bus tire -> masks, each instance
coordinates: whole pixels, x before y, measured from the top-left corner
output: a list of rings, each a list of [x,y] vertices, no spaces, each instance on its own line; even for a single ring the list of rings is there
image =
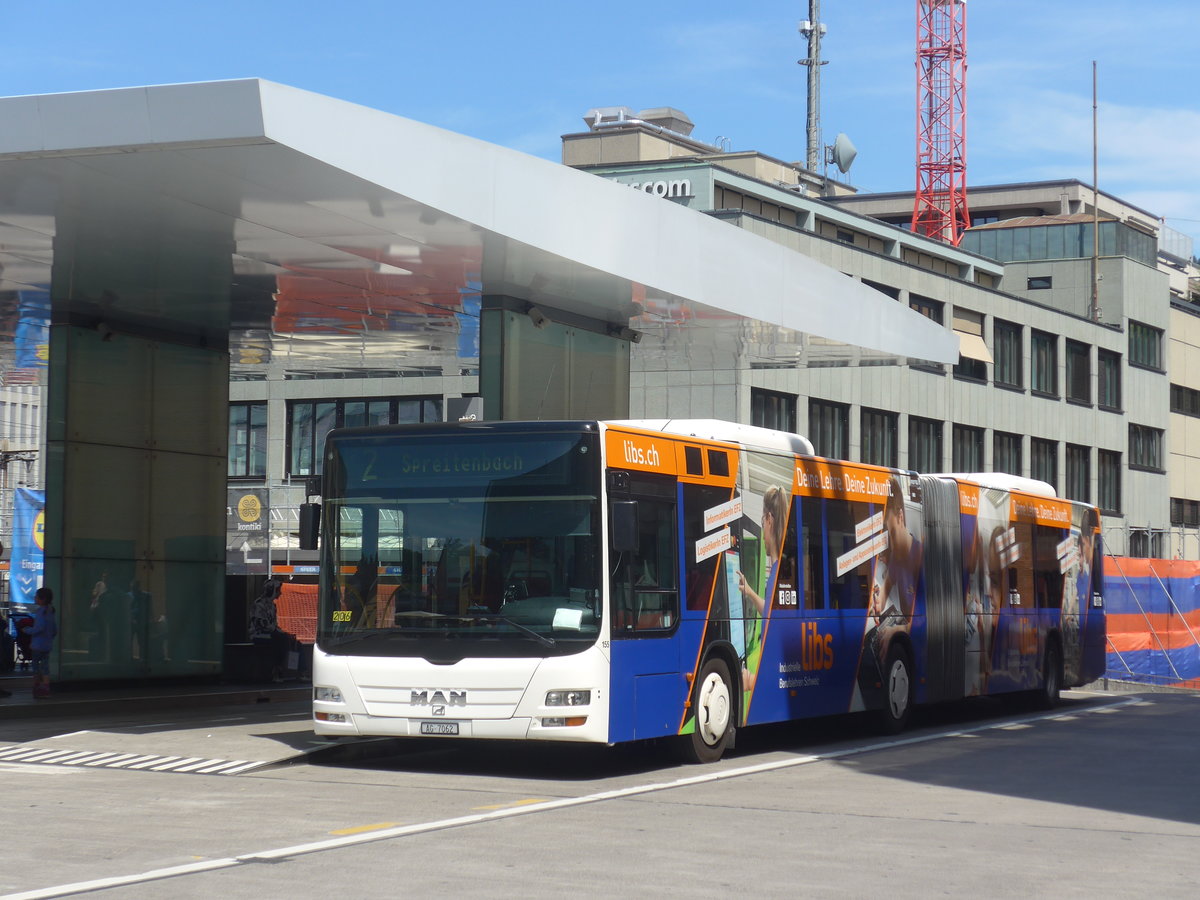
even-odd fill
[[[1038,706],[1044,709],[1052,709],[1058,705],[1060,698],[1063,676],[1062,654],[1057,641],[1052,640],[1048,644],[1043,662],[1042,685],[1037,694]]]
[[[902,644],[894,642],[889,648],[883,672],[884,703],[880,713],[880,720],[883,731],[888,734],[894,734],[903,730],[908,721],[913,703],[914,687],[910,657]]]
[[[729,743],[733,729],[734,697],[732,682],[728,666],[722,658],[714,656],[707,660],[694,684],[692,700],[692,710],[694,717],[694,728],[690,734],[682,736],[681,750],[685,761],[698,764],[711,763],[720,759]]]

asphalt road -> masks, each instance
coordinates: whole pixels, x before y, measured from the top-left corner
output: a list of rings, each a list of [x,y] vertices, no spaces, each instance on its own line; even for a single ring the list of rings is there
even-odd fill
[[[923,711],[908,733],[882,739],[861,719],[824,720],[744,731],[734,752],[715,766],[678,766],[663,748],[572,748],[430,740],[331,746],[313,739],[302,702],[143,714],[98,722],[5,722],[0,748],[0,779],[8,835],[0,875],[2,896],[127,898],[422,897],[440,894],[488,897],[641,896],[950,896],[1195,897],[1200,891],[1200,804],[1195,761],[1200,741],[1200,697],[1188,694],[1071,692],[1054,714],[1036,713],[1013,704],[982,702]],[[199,774],[207,760],[252,762],[240,772]],[[144,758],[168,760],[137,769],[121,763]]]

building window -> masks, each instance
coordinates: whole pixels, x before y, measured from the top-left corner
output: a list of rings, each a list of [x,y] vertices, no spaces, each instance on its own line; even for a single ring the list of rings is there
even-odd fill
[[[944,324],[944,304],[939,301],[909,292],[909,305],[911,309],[939,324]],[[917,359],[909,359],[909,364],[922,370],[944,374],[944,367],[939,363]]]
[[[939,324],[944,324],[944,303],[919,295],[910,293],[909,304],[911,309]]]
[[[894,300],[900,300],[900,289],[896,287],[877,282],[863,278],[862,283],[884,294]]]
[[[322,473],[322,453],[326,434],[335,427],[355,427],[386,424],[413,424],[425,422],[438,422],[442,420],[441,400],[437,398],[420,398],[406,397],[308,401],[290,401],[287,408],[288,472],[289,476],[310,476]]]
[[[265,402],[229,404],[228,459],[228,478],[261,478],[266,476],[267,421],[267,406]]]
[[[762,389],[751,388],[751,425],[792,433],[796,433],[796,396]]]
[[[977,381],[985,381],[987,376],[985,362],[992,361],[983,338],[983,315],[967,310],[955,309],[953,313],[953,329],[960,339],[960,354],[958,363],[953,370],[956,377]]]
[[[1200,527],[1200,501],[1177,498],[1170,498],[1170,516],[1172,525],[1190,527]]]
[[[809,405],[809,438],[817,454],[834,459],[848,459],[849,449],[849,427],[850,409],[849,405],[824,401],[810,398]]]
[[[984,443],[984,429],[955,424],[952,430],[952,471],[960,473],[976,473],[984,471],[983,447]]]
[[[1091,389],[1090,346],[1086,344],[1067,339],[1065,343],[1066,357],[1066,388],[1068,400],[1080,403],[1091,404]]]
[[[1052,288],[1052,276],[1031,276],[1027,278],[1027,290],[1039,290]]]
[[[1098,376],[1098,404],[1101,408],[1109,410],[1121,410],[1121,358],[1120,354],[1105,350],[1097,350]]]
[[[1066,495],[1068,499],[1084,502],[1090,502],[1090,449],[1086,446],[1066,444]]]
[[[1129,556],[1136,558],[1162,558],[1164,542],[1164,532],[1145,529],[1132,529],[1129,536]]]
[[[840,229],[836,229],[836,237],[838,241],[853,244],[855,241],[855,236],[853,232]]]
[[[1031,388],[1033,392],[1045,396],[1058,397],[1057,372],[1057,337],[1051,334],[1034,330],[1031,334]]]
[[[1162,338],[1163,332],[1159,329],[1134,321],[1130,321],[1129,332],[1129,364],[1158,370],[1162,370]]]
[[[864,408],[861,414],[861,462],[895,468],[898,464],[898,413]]]
[[[1036,438],[1031,438],[1030,444],[1031,452],[1031,463],[1030,476],[1034,479],[1045,482],[1057,490],[1057,442]]]
[[[1023,388],[1023,343],[1022,326],[1001,320],[994,320],[993,337],[994,356],[993,379],[995,384],[1017,388]]]
[[[909,416],[909,437],[908,460],[909,468],[925,474],[943,471],[943,422],[913,416]]]
[[[1163,434],[1162,430],[1134,424],[1129,424],[1129,464],[1130,468],[1159,471],[1162,467],[1162,442]]]
[[[1200,417],[1200,391],[1177,384],[1170,384],[1170,412],[1196,417]]]
[[[1097,454],[1098,472],[1098,503],[1102,511],[1109,513],[1121,513],[1121,453],[1107,450],[1098,450]]]
[[[1022,435],[995,431],[993,437],[993,471],[1006,473],[1018,476],[1022,474]]]

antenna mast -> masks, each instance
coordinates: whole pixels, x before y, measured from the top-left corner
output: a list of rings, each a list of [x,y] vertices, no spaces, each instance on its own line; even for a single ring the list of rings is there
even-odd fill
[[[820,59],[821,49],[821,40],[826,30],[824,25],[820,23],[820,0],[809,0],[809,18],[799,24],[799,32],[808,39],[808,58],[798,60],[798,64],[808,67],[807,79],[806,168],[815,173],[821,157],[820,106],[820,67],[828,63]]]
[[[966,0],[917,0],[917,184],[912,224],[913,232],[958,245],[970,222],[966,194]]]

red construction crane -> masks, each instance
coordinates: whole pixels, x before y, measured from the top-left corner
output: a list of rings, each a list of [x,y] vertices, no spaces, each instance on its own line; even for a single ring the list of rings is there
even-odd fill
[[[917,0],[917,183],[912,224],[912,231],[957,245],[970,222],[966,194],[966,0]]]

